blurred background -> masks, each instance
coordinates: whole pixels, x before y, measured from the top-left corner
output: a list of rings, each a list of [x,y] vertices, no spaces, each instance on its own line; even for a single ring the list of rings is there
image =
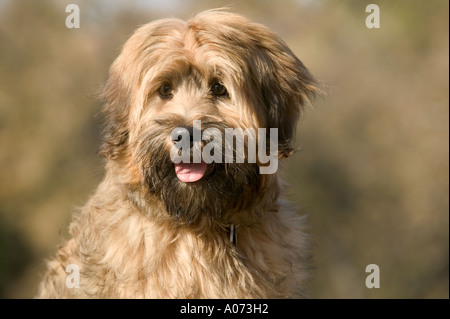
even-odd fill
[[[173,16],[185,19],[202,10],[230,5],[234,11],[266,25],[279,34],[306,65],[327,86],[327,95],[315,101],[299,124],[296,146],[300,148],[285,164],[285,176],[292,186],[290,197],[309,218],[309,231],[315,243],[315,278],[310,287],[311,298],[449,298],[449,6],[449,2],[442,0],[422,1],[418,0],[372,1],[293,0],[213,1],[175,0],[155,1],[0,0],[0,298],[32,298],[45,269],[45,259],[54,256],[58,245],[66,236],[72,213],[86,202],[103,176],[102,160],[96,155],[99,144],[99,105],[94,95],[107,76],[108,68],[135,27],[158,18]],[[80,6],[80,29],[66,29],[66,6],[72,3]],[[376,2],[380,9],[380,29],[366,28],[366,5]],[[368,289],[365,285],[367,264],[377,264],[380,269],[380,288]]]

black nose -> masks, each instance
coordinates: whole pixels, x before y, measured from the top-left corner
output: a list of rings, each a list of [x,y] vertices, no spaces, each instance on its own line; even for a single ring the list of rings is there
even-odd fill
[[[173,143],[174,142],[179,142],[186,133],[186,130],[189,134],[190,142],[191,144],[193,141],[193,131],[194,131],[193,127],[189,126],[190,127],[178,127],[173,130],[171,135]]]

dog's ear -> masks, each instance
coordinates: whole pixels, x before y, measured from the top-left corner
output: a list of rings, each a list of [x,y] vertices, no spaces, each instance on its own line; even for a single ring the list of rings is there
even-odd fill
[[[103,104],[102,112],[103,122],[103,140],[99,152],[100,155],[108,159],[118,159],[122,153],[123,154],[127,146],[129,133],[128,126],[128,115],[130,104],[130,93],[127,86],[120,74],[121,73],[119,63],[117,59],[111,67],[108,81],[102,90],[99,94]]]
[[[315,96],[319,91],[317,82],[308,70],[288,47],[281,38],[263,26],[253,24],[254,35],[259,44],[254,53],[253,67],[256,71],[254,73],[259,86],[262,103],[266,109],[267,116],[266,121],[267,128],[278,128],[278,132],[279,154],[280,158],[290,156],[294,151],[291,145],[291,142],[296,130],[296,126],[304,106],[310,103],[311,98]]]
[[[159,59],[158,52],[164,51],[164,46],[158,46],[173,33],[184,26],[184,22],[176,19],[165,19],[152,22],[137,28],[133,34],[124,45],[121,53],[110,67],[108,80],[102,91],[99,95],[103,103],[102,114],[104,121],[103,138],[103,142],[100,148],[99,154],[109,159],[116,159],[125,154],[128,147],[129,131],[129,124],[128,122],[131,108],[136,99],[139,88],[145,75],[151,66],[157,64]]]
[[[159,37],[154,36],[155,31],[159,25],[157,21],[143,26],[135,30],[134,34],[130,37],[124,45],[122,51],[110,67],[108,80],[99,95],[103,105],[101,114],[104,121],[103,132],[103,141],[99,151],[100,155],[108,159],[117,159],[125,154],[128,146],[129,132],[129,125],[128,121],[133,98],[136,94],[138,88],[147,69],[152,62],[150,60],[152,56],[149,49],[156,41]]]
[[[99,95],[103,104],[101,115],[103,119],[103,140],[99,152],[100,155],[108,159],[118,159],[125,154],[128,146],[129,130],[129,116],[132,102],[132,98],[135,94],[142,77],[141,73],[145,71],[141,66],[143,60],[138,58],[145,55],[139,53],[141,53],[149,44],[141,38],[147,30],[143,27],[137,29],[124,45],[122,51],[110,67],[108,80]]]
[[[208,38],[209,42],[220,46],[220,52],[225,52],[232,61],[242,70],[246,77],[242,84],[244,91],[256,104],[257,112],[265,114],[260,119],[260,126],[264,125],[266,129],[273,128],[278,128],[279,152],[280,157],[288,157],[293,151],[291,143],[301,111],[306,104],[310,103],[310,99],[320,91],[317,82],[308,70],[279,36],[263,25],[251,22],[244,17],[231,13],[226,10],[219,9],[207,11],[198,15],[191,24],[194,29],[198,29],[198,37],[203,38],[207,37],[206,33],[210,33],[214,37]]]

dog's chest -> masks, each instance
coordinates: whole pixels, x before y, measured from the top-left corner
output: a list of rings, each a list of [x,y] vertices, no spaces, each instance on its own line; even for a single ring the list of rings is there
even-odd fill
[[[233,243],[233,233],[223,229],[223,233],[209,234],[202,236],[186,230],[180,229],[173,231],[165,225],[164,226],[133,219],[127,222],[122,221],[122,226],[109,231],[108,237],[103,244],[104,252],[102,260],[103,269],[90,269],[89,274],[93,271],[103,273],[105,289],[104,296],[126,298],[132,297],[153,298],[207,298],[252,297],[264,297],[268,294],[256,275],[261,269],[252,269],[244,263],[248,256],[245,256],[246,250],[242,250]],[[95,263],[93,268],[98,268],[99,263]],[[126,223],[130,227],[123,227]],[[95,294],[99,294],[98,289]]]

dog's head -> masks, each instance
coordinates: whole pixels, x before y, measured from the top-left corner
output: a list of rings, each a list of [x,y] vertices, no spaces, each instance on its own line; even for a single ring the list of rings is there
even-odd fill
[[[218,10],[202,12],[187,22],[175,19],[159,20],[140,27],[126,43],[121,54],[112,65],[109,79],[103,92],[105,121],[104,140],[100,153],[108,159],[122,162],[144,189],[163,201],[168,212],[189,221],[205,216],[217,217],[230,210],[244,208],[255,200],[264,183],[264,178],[260,173],[261,160],[257,154],[255,162],[249,161],[246,154],[244,164],[233,161],[207,161],[202,158],[197,164],[173,163],[173,150],[186,131],[190,137],[197,134],[201,140],[190,140],[188,145],[202,149],[211,141],[220,142],[222,149],[214,149],[213,154],[221,153],[219,158],[227,152],[226,128],[248,130],[243,144],[245,153],[258,138],[258,129],[265,128],[267,136],[271,127],[277,129],[277,158],[288,157],[292,151],[291,142],[302,107],[317,90],[314,79],[302,63],[278,36],[262,25],[253,23],[238,15]],[[188,158],[192,161],[194,156],[192,149]]]

